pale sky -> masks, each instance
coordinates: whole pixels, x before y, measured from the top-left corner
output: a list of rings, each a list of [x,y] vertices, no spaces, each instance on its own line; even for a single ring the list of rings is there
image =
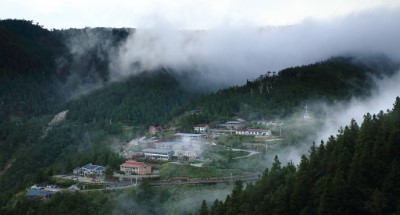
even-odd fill
[[[105,0],[0,0],[0,19],[14,18],[32,20],[50,29],[59,28],[106,27],[139,27],[151,25],[154,20],[161,20],[182,29],[209,29],[224,25],[237,26],[249,25],[256,26],[275,26],[296,24],[306,19],[328,20],[334,18],[377,8],[398,8],[400,4],[399,0],[298,0],[171,0],[115,0],[111,1]]]

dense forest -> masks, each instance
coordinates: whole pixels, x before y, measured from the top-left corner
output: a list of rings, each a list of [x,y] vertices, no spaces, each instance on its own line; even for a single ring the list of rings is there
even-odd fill
[[[383,56],[376,56],[366,59],[335,57],[325,61],[314,64],[285,69],[278,73],[274,72],[268,72],[255,80],[249,81],[243,86],[234,86],[204,95],[194,101],[191,105],[193,107],[201,107],[203,113],[214,116],[231,116],[236,115],[248,118],[284,118],[300,108],[301,109],[308,103],[312,103],[316,101],[321,101],[329,103],[348,100],[354,97],[359,97],[368,96],[374,84],[373,79],[392,74],[399,66],[392,62],[387,58]]]
[[[217,200],[209,207],[203,202],[199,214],[203,215],[208,214],[400,214],[400,208],[400,108],[400,98],[397,97],[393,109],[387,112],[382,111],[376,115],[366,114],[360,127],[354,120],[347,126],[342,128],[336,136],[331,136],[326,143],[314,144],[309,151],[309,155],[303,155],[300,164],[296,166],[292,163],[282,166],[277,156],[271,168],[266,170],[255,184],[247,184],[246,188],[241,181],[237,181],[234,188],[224,201]]]
[[[58,95],[57,82],[55,68],[55,58],[66,52],[66,48],[61,41],[49,31],[28,21],[2,20],[0,24],[0,116],[2,120],[7,115],[28,116],[44,114],[51,112],[52,108],[60,103]]]
[[[67,103],[66,107],[69,111],[69,119],[75,121],[83,123],[103,122],[107,123],[118,122],[127,125],[141,125],[146,128],[150,125],[158,125],[165,123],[173,117],[182,113],[182,106],[193,94],[184,89],[176,79],[164,70],[151,73],[143,73],[127,79],[123,81],[111,84],[102,89],[90,94],[71,101]]]

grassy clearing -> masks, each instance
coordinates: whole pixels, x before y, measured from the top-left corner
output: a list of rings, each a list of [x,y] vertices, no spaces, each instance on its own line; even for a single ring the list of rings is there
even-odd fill
[[[203,154],[204,158],[208,158],[212,160],[230,160],[234,158],[239,157],[247,156],[249,153],[250,152],[242,151],[233,151],[229,149],[221,147],[215,147],[211,150],[210,150],[203,152]]]
[[[204,178],[219,177],[224,176],[224,172],[217,169],[218,168],[212,167],[195,167],[190,165],[182,164],[173,164],[169,163],[161,166],[160,171],[160,175],[161,179],[170,179],[176,177],[198,178]]]

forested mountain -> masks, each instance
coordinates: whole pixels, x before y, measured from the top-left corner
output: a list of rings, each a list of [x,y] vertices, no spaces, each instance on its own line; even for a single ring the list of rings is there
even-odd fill
[[[123,81],[111,84],[103,89],[97,91],[88,95],[83,96],[78,99],[70,101],[66,106],[69,111],[69,119],[75,121],[82,123],[101,123],[110,124],[114,122],[129,125],[133,125],[147,127],[150,125],[158,125],[162,123],[166,123],[175,116],[183,112],[183,105],[193,94],[184,89],[176,79],[164,70],[151,73],[143,73],[127,79]]]
[[[10,114],[21,116],[28,116],[55,113],[55,109],[71,97],[78,96],[104,84],[108,79],[108,68],[110,47],[115,47],[128,36],[128,29],[112,29],[96,28],[57,30],[50,31],[31,21],[19,20],[0,20],[0,117]]]
[[[400,208],[400,98],[397,97],[393,109],[389,112],[381,112],[376,115],[365,114],[361,127],[354,120],[347,126],[340,130],[336,136],[331,136],[327,142],[311,146],[308,156],[303,155],[300,163],[297,167],[292,163],[282,166],[277,156],[270,170],[266,169],[259,180],[254,184],[248,184],[245,189],[241,182],[237,181],[231,194],[223,201],[216,200],[208,209],[204,201],[198,214],[345,214],[400,214]]]
[[[76,29],[54,30],[52,32],[56,37],[63,41],[64,45],[68,48],[68,52],[63,56],[57,58],[58,71],[62,84],[60,88],[61,95],[65,98],[76,98],[93,90],[98,89],[105,85],[109,80],[109,66],[111,58],[116,54],[121,43],[125,41],[129,34],[134,29],[118,28],[85,28],[83,29]]]
[[[374,86],[374,78],[392,74],[399,67],[384,56],[375,56],[372,58],[364,59],[335,57],[325,61],[309,65],[285,69],[277,73],[273,72],[269,72],[253,81],[248,81],[244,86],[236,86],[225,89],[202,96],[191,103],[191,107],[201,108],[204,114],[212,116],[241,116],[247,118],[282,118],[291,114],[295,111],[303,108],[308,103],[312,103],[316,101],[332,103],[336,101],[343,101],[351,99],[353,97],[361,97],[369,95]]]
[[[66,52],[66,48],[60,39],[59,39],[49,31],[36,24],[29,21],[19,20],[1,20],[0,23],[0,171],[1,181],[4,179],[3,172],[10,164],[15,152],[26,147],[37,143],[38,137],[40,137],[43,127],[46,123],[44,118],[40,117],[41,116],[53,113],[55,108],[62,103],[58,93],[59,84],[55,70],[56,67],[54,59]]]
[[[19,20],[2,20],[0,23],[0,117],[2,118],[9,114],[21,116],[27,116],[43,114],[51,112],[51,109],[59,103],[57,84],[57,80],[55,70],[55,58],[66,52],[66,48],[61,41],[49,31],[37,25],[32,24],[32,22]]]
[[[112,55],[116,53],[120,45],[134,29],[87,28],[83,29],[48,30],[30,21],[18,20],[0,20],[0,212],[4,209],[13,214],[21,206],[19,213],[25,213],[24,205],[36,212],[30,201],[13,206],[15,195],[29,185],[47,181],[50,175],[69,172],[75,167],[91,162],[105,166],[117,168],[123,159],[108,147],[112,139],[122,139],[124,128],[130,127],[128,138],[143,133],[149,125],[170,125],[184,130],[196,123],[204,123],[236,116],[248,118],[282,118],[288,116],[309,102],[317,100],[331,103],[350,99],[354,96],[367,96],[374,84],[373,79],[385,75],[391,75],[399,66],[382,56],[365,59],[346,57],[338,57],[310,65],[286,69],[279,72],[268,72],[255,80],[249,80],[246,84],[208,93],[193,92],[183,83],[190,75],[183,78],[166,67],[153,71],[145,71],[118,81],[111,81],[109,64]],[[328,211],[333,198],[343,194],[358,206],[350,212],[363,212],[376,208],[378,204],[386,204],[382,213],[394,211],[398,204],[394,199],[398,188],[387,191],[394,186],[399,173],[392,170],[390,165],[398,165],[391,156],[399,151],[396,145],[399,106],[397,101],[393,111],[372,116],[359,129],[354,123],[335,138],[331,138],[328,143],[313,147],[309,157],[304,157],[298,169],[292,164],[282,168],[277,160],[271,170],[266,171],[261,180],[254,185],[249,185],[243,192],[240,183],[225,204],[219,203],[214,207],[222,211],[230,209],[230,205],[238,206],[234,212],[259,212],[265,209],[279,213],[322,212]],[[82,202],[92,202],[93,211],[99,211],[106,194],[94,202],[91,195],[76,194],[68,196],[72,207],[77,198],[84,198]],[[54,114],[68,109],[67,119],[45,133]],[[371,184],[360,176],[365,173],[372,177],[383,176]],[[258,204],[239,206],[241,200],[257,200]],[[182,113],[200,108],[200,115],[186,115]],[[331,188],[338,183],[342,186],[339,195]],[[58,207],[59,196],[47,206]],[[372,166],[379,174],[372,174],[366,166]],[[289,211],[280,212],[285,207],[277,203],[289,205]],[[343,212],[351,211],[345,201]],[[377,163],[371,163],[367,158],[376,158]],[[304,184],[311,186],[311,190],[304,189]],[[382,156],[390,151],[389,157]],[[334,158],[339,158],[339,162],[334,162]],[[354,189],[346,189],[355,184]],[[350,138],[354,138],[352,146]]]
[[[49,31],[30,21],[18,20],[0,20],[0,27],[0,156],[0,201],[3,206],[13,194],[31,183],[47,180],[48,175],[70,171],[73,167],[93,162],[106,166],[113,166],[121,162],[120,157],[109,149],[107,139],[112,136],[121,134],[123,125],[135,127],[133,132],[142,131],[150,124],[156,124],[171,118],[174,112],[178,112],[181,105],[189,95],[172,76],[164,71],[156,71],[152,73],[144,73],[119,82],[108,83],[109,48],[115,47],[128,36],[128,29],[111,29],[97,28],[57,30]],[[70,110],[67,118],[61,125],[53,127],[47,135],[44,134],[53,115],[66,109]]]

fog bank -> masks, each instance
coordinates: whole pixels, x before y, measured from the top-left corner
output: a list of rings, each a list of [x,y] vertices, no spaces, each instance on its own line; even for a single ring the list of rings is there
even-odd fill
[[[215,88],[220,88],[232,85],[244,83],[247,79],[252,79],[269,71],[278,71],[284,68],[308,64],[327,59],[333,56],[356,56],[360,54],[383,54],[394,60],[400,59],[400,44],[398,40],[400,36],[400,28],[398,24],[400,17],[400,9],[378,9],[322,21],[314,20],[306,20],[297,25],[281,27],[261,27],[248,24],[244,26],[221,26],[205,31],[190,31],[178,30],[178,26],[174,26],[162,20],[153,20],[150,25],[140,27],[128,37],[125,43],[121,45],[118,53],[110,64],[113,79],[116,79],[146,70],[154,70],[162,67],[171,69],[179,74],[197,72],[195,84]]]

